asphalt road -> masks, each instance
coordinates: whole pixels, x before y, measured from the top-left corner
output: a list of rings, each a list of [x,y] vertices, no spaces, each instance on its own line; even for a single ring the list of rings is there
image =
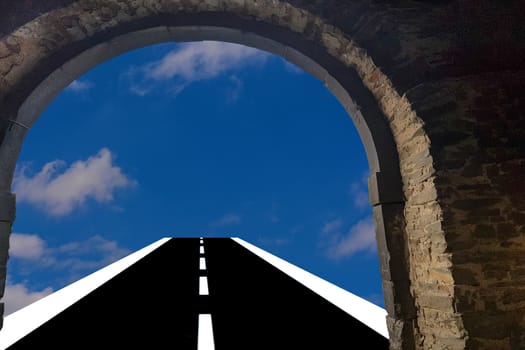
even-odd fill
[[[174,238],[169,241],[62,312],[14,344],[8,349],[32,349],[43,348],[66,349],[86,348],[97,349],[117,349],[130,348],[207,350],[264,349],[388,349],[388,340],[351,316],[229,238],[205,238],[201,246],[199,238]],[[212,326],[207,332],[213,338],[207,342],[198,336],[200,326],[201,334],[206,324],[199,325],[199,315],[208,315]]]

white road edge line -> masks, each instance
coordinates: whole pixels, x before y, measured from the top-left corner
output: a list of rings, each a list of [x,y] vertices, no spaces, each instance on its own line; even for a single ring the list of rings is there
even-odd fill
[[[214,342],[212,322],[211,314],[199,314],[198,335],[198,350],[215,350]]]
[[[237,237],[230,238],[252,252],[318,294],[355,318],[386,338],[389,338],[386,320],[387,312],[386,310],[366,300],[343,289],[288,262],[249,243]]]
[[[144,257],[171,239],[169,238],[163,238],[99,270],[21,309],[8,315],[4,319],[4,323],[0,333],[0,349],[4,349],[10,346],[82,298],[106,282]]]

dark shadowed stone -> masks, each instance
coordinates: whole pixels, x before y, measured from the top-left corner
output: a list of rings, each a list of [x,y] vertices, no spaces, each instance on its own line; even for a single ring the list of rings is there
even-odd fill
[[[477,274],[467,267],[461,267],[455,266],[453,269],[453,275],[456,283],[458,284],[462,284],[474,286],[479,286],[480,282],[479,283],[479,278]]]
[[[509,329],[512,322],[512,316],[504,312],[500,312],[490,313],[482,311],[464,313],[463,318],[465,326],[469,331],[469,335],[473,337],[488,339],[503,339],[509,336]]]
[[[482,225],[477,225],[474,231],[474,236],[477,238],[495,238],[496,236],[496,231],[493,226],[489,225],[485,225],[481,224]]]

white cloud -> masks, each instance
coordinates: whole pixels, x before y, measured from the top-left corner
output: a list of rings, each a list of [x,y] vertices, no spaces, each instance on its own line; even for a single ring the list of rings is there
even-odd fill
[[[34,234],[12,233],[10,239],[9,256],[13,258],[17,258],[31,260],[37,260],[43,257],[46,251],[46,243],[39,236]]]
[[[7,284],[5,288],[5,293],[3,299],[5,307],[4,315],[8,315],[38,300],[52,293],[54,289],[48,287],[40,291],[30,291],[25,284]]]
[[[69,84],[66,88],[66,90],[76,92],[83,92],[88,90],[95,86],[94,85],[93,83],[89,81],[84,81],[74,80],[73,82]]]
[[[284,67],[285,71],[295,74],[301,74],[305,73],[304,70],[292,63],[288,61],[283,58],[282,60]]]
[[[131,251],[121,246],[115,241],[96,235],[80,241],[75,241],[51,248],[48,243],[37,235],[19,234],[12,234],[10,241],[11,246],[9,252],[12,259],[9,260],[11,274],[19,278],[23,275],[27,279],[33,274],[51,273],[56,276],[54,280],[49,280],[47,284],[58,289],[81,278],[90,273],[110,264],[131,253]],[[31,291],[25,283],[12,283],[8,281],[5,290],[4,301],[9,312],[13,312],[51,293],[53,288],[49,287],[39,291]]]
[[[122,172],[120,168],[114,165],[111,152],[104,147],[95,155],[84,161],[78,160],[60,173],[59,171],[65,167],[65,162],[57,160],[48,163],[43,166],[42,170],[33,176],[26,175],[26,168],[22,167],[15,175],[13,182],[13,187],[19,202],[27,202],[37,206],[54,216],[62,216],[68,214],[78,207],[82,206],[89,197],[98,202],[105,203],[113,201],[113,193],[116,189],[132,187],[137,183],[127,178]]]
[[[343,220],[339,218],[328,222],[324,223],[322,230],[323,235],[324,234],[327,234],[337,232],[340,230],[343,224]]]
[[[242,92],[244,85],[243,81],[236,76],[231,76],[229,79],[230,83],[231,81],[231,86],[228,87],[226,97],[227,101],[231,103],[237,101],[239,98]]]
[[[354,206],[359,209],[368,208],[370,205],[368,189],[368,174],[366,172],[360,180],[355,182],[350,185],[350,189],[349,193],[352,198]]]
[[[165,80],[179,77],[185,81],[189,82],[213,78],[224,72],[240,68],[247,65],[264,61],[267,56],[264,52],[242,45],[222,42],[210,41],[204,41],[200,42],[194,42],[183,45],[181,49],[173,51],[169,53],[159,61],[152,63],[147,66],[147,75],[156,80]]]
[[[241,222],[241,218],[239,215],[230,213],[225,215],[219,219],[210,223],[210,227],[221,227],[238,224]]]
[[[182,44],[176,49],[168,53],[160,60],[148,63],[140,67],[133,67],[123,76],[130,81],[130,91],[138,95],[143,96],[151,92],[159,82],[165,82],[169,81],[171,85],[168,89],[173,94],[177,94],[189,85],[195,82],[214,78],[226,73],[240,70],[248,66],[261,65],[270,57],[268,53],[242,45],[230,43],[213,41],[202,41]]]
[[[372,252],[376,250],[375,226],[372,217],[369,217],[358,222],[348,230],[347,234],[341,234],[339,230],[340,226],[336,229],[335,225],[329,223],[324,225],[325,229],[327,227],[333,228],[323,233],[332,235],[329,237],[324,237],[324,241],[328,242],[327,255],[333,259],[339,259],[349,257],[359,252]]]
[[[18,267],[24,267],[25,270],[33,270],[45,268],[51,268],[55,270],[61,270],[73,272],[85,270],[94,270],[105,266],[129,254],[130,250],[119,245],[117,241],[110,240],[100,235],[95,235],[80,241],[74,241],[63,244],[57,247],[49,247],[46,241],[37,235],[33,234],[26,234],[12,233],[10,239],[10,243],[9,254]]]
[[[73,271],[88,270],[95,270],[103,267],[129,254],[130,250],[122,247],[115,241],[107,239],[99,235],[95,235],[83,241],[77,241],[65,244],[53,250],[57,256],[57,265],[62,268],[66,268]]]
[[[354,206],[358,208],[365,208],[370,205],[370,203],[368,193],[363,187],[355,184],[354,183],[351,187],[351,193],[353,201]]]

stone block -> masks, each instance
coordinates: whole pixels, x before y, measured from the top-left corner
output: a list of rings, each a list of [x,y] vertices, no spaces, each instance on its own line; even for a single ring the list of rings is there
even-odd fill
[[[4,192],[0,192],[0,221],[12,223],[15,219],[16,205],[16,196],[12,193]]]
[[[468,329],[469,336],[478,338],[487,339],[501,340],[509,337],[510,335],[511,326],[513,322],[511,314],[503,312],[496,312],[492,313],[481,311],[475,312],[467,312],[463,314],[463,321],[466,329]]]
[[[496,238],[496,231],[492,225],[479,224],[475,226],[474,233],[473,232],[474,237],[484,239],[491,239]]]
[[[386,176],[379,172],[375,172],[370,175],[368,180],[369,198],[371,204],[376,205],[384,203],[402,203],[404,200],[402,190],[398,182],[398,178],[390,176]]]
[[[452,270],[452,274],[454,278],[456,284],[474,286],[479,286],[481,280],[480,271],[480,267],[474,266],[463,265],[461,266],[454,266]]]

